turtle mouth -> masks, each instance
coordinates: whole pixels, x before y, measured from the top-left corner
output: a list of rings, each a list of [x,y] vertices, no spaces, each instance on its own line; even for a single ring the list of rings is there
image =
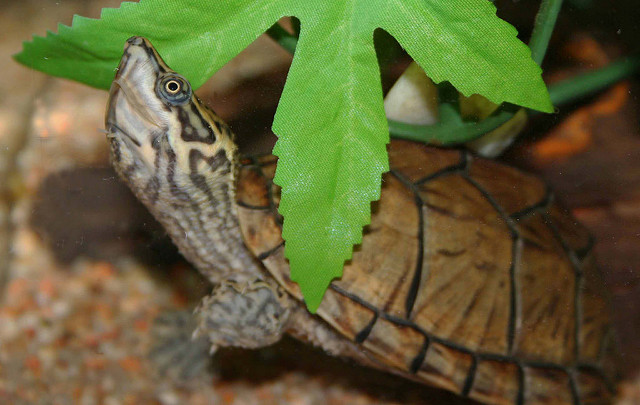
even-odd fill
[[[109,141],[119,153],[124,152],[128,159],[144,165],[153,170],[157,161],[157,152],[161,145],[158,141],[167,134],[175,123],[175,112],[162,101],[156,91],[157,83],[160,76],[167,68],[162,65],[157,55],[146,40],[140,37],[132,37],[127,42],[114,79],[111,85],[105,116],[105,131]]]
[[[155,93],[155,84],[160,73],[160,69],[153,53],[149,51],[146,40],[140,37],[131,37],[125,45],[124,52],[110,89],[105,120],[105,127],[112,139],[121,138],[131,142],[131,146],[140,148],[146,144],[145,137],[150,134],[161,132],[163,128],[161,124],[166,121],[165,113],[160,109],[161,102]]]
[[[106,129],[107,137],[110,139],[117,139],[119,134],[123,135],[125,139],[129,141],[139,148],[141,147],[141,143],[127,132],[116,124],[114,123],[108,123]]]
[[[121,87],[114,83],[109,100],[105,123],[105,130],[107,139],[116,149],[112,148],[112,152],[117,149],[122,154],[126,149],[129,158],[122,161],[119,159],[113,159],[114,164],[121,165],[127,162],[137,162],[139,167],[146,167],[148,171],[152,172],[153,168],[154,154],[152,146],[148,139],[158,127],[156,124],[150,125],[143,112],[143,107],[134,102],[123,92]]]
[[[128,78],[117,77],[111,85],[105,120],[105,130],[107,139],[112,145],[117,144],[118,148],[112,150],[118,150],[120,154],[127,150],[130,157],[123,162],[136,162],[142,167],[146,167],[149,171],[153,171],[154,153],[151,143],[155,135],[163,129],[152,119],[153,110],[149,111],[150,106],[142,101],[146,99],[144,92],[145,81],[136,86],[136,82],[132,83]],[[114,159],[115,164],[120,165],[124,164],[120,159]]]
[[[130,86],[125,78],[116,76],[112,84],[110,91],[109,113],[116,110],[117,103],[119,97],[123,97],[126,100],[127,108],[136,113],[137,116],[143,120],[146,126],[160,128],[155,119],[151,115],[149,111],[149,106],[140,100],[141,96],[134,86]],[[107,124],[111,118],[111,114],[107,114]]]
[[[123,97],[126,99],[127,108],[135,110],[136,115],[139,115],[138,108],[127,99],[126,94],[120,85],[114,80],[109,96],[108,107],[105,123],[107,138],[112,141],[115,140],[122,140],[138,148],[141,148],[141,141],[122,127],[119,123],[117,115],[119,115],[119,111],[122,107],[120,98]]]

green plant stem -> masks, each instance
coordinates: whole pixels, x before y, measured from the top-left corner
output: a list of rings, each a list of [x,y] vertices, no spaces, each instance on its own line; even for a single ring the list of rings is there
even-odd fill
[[[616,82],[632,75],[640,70],[640,55],[634,55],[612,63],[602,68],[587,72],[566,80],[560,82],[549,87],[549,92],[553,105],[561,105],[569,103],[608,87]]]
[[[265,32],[273,39],[283,48],[290,53],[294,55],[297,42],[297,38],[282,27],[279,23],[275,23]]]
[[[447,143],[455,143],[473,140],[499,127],[511,119],[519,109],[515,106],[503,103],[496,111],[484,120],[477,122],[462,122],[462,119],[428,126],[406,124],[390,120],[389,125],[391,134],[396,137],[426,142],[436,139],[443,140]],[[555,26],[563,0],[542,0],[536,17],[529,44],[532,54],[532,59],[540,65],[546,53],[551,35]]]
[[[495,129],[508,121],[515,113],[514,106],[503,104],[490,117],[478,122],[465,122],[461,125],[454,122],[448,125],[438,123],[433,125],[415,125],[389,120],[389,128],[392,135],[399,138],[407,139],[425,142],[429,142],[435,139],[445,139],[447,144],[471,140]],[[634,55],[599,69],[582,74],[572,78],[561,81],[549,87],[550,96],[553,104],[557,106],[563,105],[592,94],[640,71],[640,55]]]
[[[543,0],[536,16],[533,31],[530,39],[529,46],[531,50],[532,59],[540,66],[541,66],[548,47],[549,41],[554,29],[562,4],[562,0]]]
[[[492,115],[481,121],[477,122],[470,121],[466,122],[438,123],[431,125],[419,125],[409,124],[393,120],[388,120],[389,129],[392,136],[397,138],[417,141],[422,142],[430,142],[435,140],[443,144],[451,144],[465,142],[491,131],[501,126],[513,117],[514,113],[511,104],[507,106],[498,108]]]
[[[438,91],[438,111],[439,123],[446,125],[459,125],[464,122],[460,113],[459,94],[455,87],[448,82],[442,82],[437,85]]]

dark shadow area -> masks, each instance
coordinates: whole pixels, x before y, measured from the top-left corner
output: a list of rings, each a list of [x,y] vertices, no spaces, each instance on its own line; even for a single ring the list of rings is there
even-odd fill
[[[112,168],[77,168],[52,174],[44,180],[38,192],[30,220],[31,225],[47,244],[58,261],[67,265],[79,257],[114,262],[123,257],[132,257],[146,266],[150,274],[157,282],[169,285],[183,304],[193,306],[210,290],[210,285],[180,254],[162,227],[135,197],[124,183],[120,181]]]
[[[448,392],[412,382],[398,376],[358,365],[351,361],[328,356],[321,350],[302,343],[291,338],[286,338],[273,346],[258,350],[224,349],[217,353],[212,366],[221,379],[227,381],[243,380],[252,383],[258,383],[275,379],[288,372],[302,373],[309,376],[320,379],[332,386],[343,386],[365,393],[382,401],[392,401],[402,404],[435,404],[470,405],[478,402],[463,398]]]
[[[129,254],[151,266],[169,266],[183,259],[162,228],[119,179],[112,168],[78,168],[52,174],[44,180],[38,192],[31,217],[31,225],[49,245],[51,251],[60,262],[67,263],[78,257],[85,257],[103,260],[113,260]]]

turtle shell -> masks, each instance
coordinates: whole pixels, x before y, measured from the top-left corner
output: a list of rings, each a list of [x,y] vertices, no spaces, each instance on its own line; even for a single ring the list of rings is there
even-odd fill
[[[592,240],[586,230],[556,203],[543,181],[516,169],[473,156],[463,151],[441,149],[404,141],[394,141],[389,145],[390,171],[383,176],[381,199],[373,204],[372,219],[350,261],[345,264],[343,278],[332,282],[316,314],[388,370],[486,403],[547,404],[607,403],[612,395],[614,348],[607,295],[592,254]],[[245,243],[286,290],[302,301],[299,287],[290,280],[281,231],[282,219],[277,211],[280,189],[272,183],[277,158],[270,156],[245,161],[239,171],[236,198]]]

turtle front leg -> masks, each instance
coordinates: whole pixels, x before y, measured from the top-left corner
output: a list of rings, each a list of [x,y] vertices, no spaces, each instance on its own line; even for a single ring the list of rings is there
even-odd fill
[[[270,345],[280,340],[287,326],[291,312],[291,306],[290,299],[281,287],[269,283],[262,280],[256,280],[248,282],[238,282],[227,279],[215,287],[211,295],[204,298],[195,312],[197,326],[194,337],[207,337],[211,344],[211,353],[219,347],[229,347],[258,348]]]

